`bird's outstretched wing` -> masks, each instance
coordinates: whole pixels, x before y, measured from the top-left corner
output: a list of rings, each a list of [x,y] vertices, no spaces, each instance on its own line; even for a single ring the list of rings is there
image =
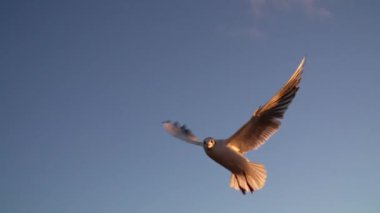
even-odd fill
[[[304,68],[305,58],[303,58],[298,67],[285,85],[263,106],[259,107],[249,121],[243,126],[234,134],[230,138],[226,140],[226,144],[231,148],[242,153],[259,148],[263,144],[278,130],[281,124],[281,120],[283,117],[286,110],[298,91],[302,73]]]
[[[197,145],[202,146],[202,144],[194,134],[188,129],[187,129],[185,125],[181,125],[181,124],[177,122],[165,121],[163,124],[164,129],[170,134],[175,137],[185,141],[189,143]]]

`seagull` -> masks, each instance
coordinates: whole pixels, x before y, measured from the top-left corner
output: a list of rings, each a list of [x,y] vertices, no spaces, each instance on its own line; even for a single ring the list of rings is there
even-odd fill
[[[230,187],[234,189],[239,190],[244,194],[247,192],[253,192],[263,188],[267,178],[267,173],[263,164],[252,162],[244,155],[249,151],[258,149],[262,145],[274,134],[277,132],[281,124],[281,120],[284,116],[285,112],[297,93],[301,79],[305,63],[305,57],[304,57],[293,74],[284,86],[264,105],[259,107],[253,114],[249,120],[237,131],[230,137],[226,139],[216,139],[212,137],[207,137],[202,142],[184,125],[182,125],[178,122],[167,121],[163,122],[163,126],[166,131],[173,136],[192,144],[202,146],[206,154],[213,160],[231,172],[230,183]]]

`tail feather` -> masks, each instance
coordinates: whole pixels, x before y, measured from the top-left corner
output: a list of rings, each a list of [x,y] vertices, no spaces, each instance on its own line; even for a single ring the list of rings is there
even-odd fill
[[[230,185],[230,187],[240,191],[244,194],[247,192],[253,192],[260,189],[264,186],[267,176],[266,170],[263,164],[255,163],[250,162],[250,167],[245,173],[239,174],[231,174]]]

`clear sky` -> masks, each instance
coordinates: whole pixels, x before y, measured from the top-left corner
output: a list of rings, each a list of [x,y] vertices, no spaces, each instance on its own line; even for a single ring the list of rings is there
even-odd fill
[[[379,67],[380,45],[380,0],[204,0],[182,1],[175,0],[45,1],[2,0],[0,7],[0,212],[5,213],[53,213],[198,212],[274,212],[289,213],[300,212],[317,213],[321,212],[380,213],[380,115],[379,111],[380,73]],[[267,101],[288,79],[304,55],[308,58],[300,91],[286,114],[280,131],[258,150],[247,155],[251,160],[265,164],[268,172],[267,183],[261,191],[245,196],[229,187],[229,172],[209,159],[201,148],[180,141],[170,136],[162,129],[161,122],[168,119],[182,121],[199,137],[227,138],[250,118],[256,108]]]

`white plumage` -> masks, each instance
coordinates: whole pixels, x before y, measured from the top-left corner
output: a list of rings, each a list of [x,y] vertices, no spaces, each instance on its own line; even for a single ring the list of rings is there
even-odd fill
[[[230,187],[240,191],[244,194],[247,192],[252,192],[260,189],[264,186],[267,177],[267,173],[264,165],[257,163],[251,162],[243,155],[248,151],[257,149],[267,141],[273,134],[277,132],[281,124],[281,120],[286,110],[298,91],[305,62],[305,58],[303,58],[294,73],[283,87],[264,105],[258,108],[248,122],[244,124],[241,128],[228,139],[219,140],[209,137],[204,139],[203,144],[185,125],[181,125],[177,122],[165,121],[163,125],[166,131],[172,135],[189,143],[197,145],[203,146],[206,153],[209,157],[227,169],[231,172]]]

